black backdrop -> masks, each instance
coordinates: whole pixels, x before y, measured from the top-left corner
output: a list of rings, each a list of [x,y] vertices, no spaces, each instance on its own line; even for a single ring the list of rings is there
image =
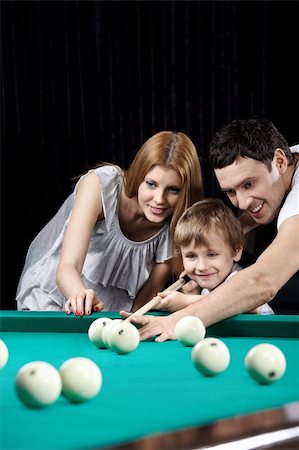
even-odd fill
[[[1,199],[1,309],[15,309],[14,295],[28,245],[35,235],[51,217],[72,189],[72,178],[100,161],[109,161],[127,167],[142,143],[154,133],[163,129],[179,130],[188,134],[195,143],[202,163],[206,196],[221,196],[207,159],[209,142],[215,131],[232,119],[261,114],[273,121],[291,144],[298,142],[298,41],[298,2],[278,1],[225,1],[134,1],[30,2],[1,1]]]

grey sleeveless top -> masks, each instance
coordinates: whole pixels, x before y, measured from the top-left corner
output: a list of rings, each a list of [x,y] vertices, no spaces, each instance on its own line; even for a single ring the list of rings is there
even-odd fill
[[[130,310],[135,296],[148,279],[154,262],[161,263],[169,260],[172,256],[172,244],[169,228],[167,224],[154,236],[145,241],[135,242],[128,239],[124,236],[121,230],[118,217],[118,207],[123,181],[121,170],[115,166],[108,165],[89,171],[96,173],[101,188],[104,219],[97,222],[94,228],[82,272],[82,279],[85,287],[94,289],[104,302],[106,311]],[[18,309],[43,310],[60,310],[64,308],[65,299],[56,284],[56,271],[59,259],[64,233],[70,218],[72,207],[80,179],[73,193],[68,197],[54,217],[39,233],[30,245],[21,277],[19,283],[16,297]]]

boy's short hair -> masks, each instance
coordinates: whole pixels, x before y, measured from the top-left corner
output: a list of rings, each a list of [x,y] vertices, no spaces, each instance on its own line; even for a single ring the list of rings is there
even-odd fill
[[[185,211],[177,223],[174,234],[174,244],[177,253],[180,253],[180,247],[189,245],[193,242],[195,246],[202,245],[207,245],[206,238],[211,229],[221,232],[226,242],[231,248],[235,252],[244,246],[244,239],[242,225],[240,221],[229,207],[225,205],[221,199],[208,198],[195,203]]]

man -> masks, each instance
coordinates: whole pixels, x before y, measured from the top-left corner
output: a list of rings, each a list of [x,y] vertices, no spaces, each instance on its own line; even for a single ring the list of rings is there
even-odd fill
[[[187,315],[194,315],[200,318],[206,327],[232,316],[252,310],[273,299],[276,294],[299,269],[299,145],[289,148],[287,142],[270,121],[263,119],[252,118],[244,121],[234,121],[216,134],[210,145],[210,159],[220,186],[235,207],[243,211],[242,218],[244,233],[248,232],[258,225],[265,225],[277,218],[277,233],[275,238],[254,263],[215,289],[205,297],[190,295],[190,305],[167,316],[162,317],[144,316],[133,316],[129,319],[140,326],[140,336],[142,340],[157,335],[156,341],[161,342],[168,339],[175,339],[174,329],[178,320]],[[167,304],[185,294],[167,291],[160,294]],[[126,312],[121,312],[124,318],[128,316]]]

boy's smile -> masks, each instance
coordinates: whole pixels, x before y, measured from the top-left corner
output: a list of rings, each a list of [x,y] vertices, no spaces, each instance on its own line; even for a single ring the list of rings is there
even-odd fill
[[[197,282],[200,287],[206,288],[210,291],[214,289],[226,279],[232,270],[234,263],[240,259],[242,250],[240,250],[235,253],[231,247],[224,238],[223,234],[218,228],[209,231],[206,236],[206,243],[203,243],[195,245],[194,241],[188,246],[181,246],[181,252],[184,268],[188,276],[192,279]]]

